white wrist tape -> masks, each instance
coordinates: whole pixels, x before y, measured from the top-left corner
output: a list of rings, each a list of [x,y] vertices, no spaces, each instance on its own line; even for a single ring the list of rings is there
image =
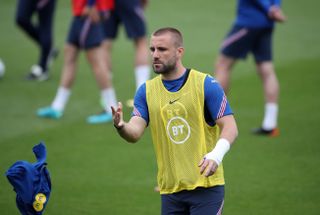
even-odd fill
[[[214,160],[219,166],[222,161],[224,156],[227,152],[228,152],[230,148],[230,144],[228,140],[223,138],[222,138],[218,140],[215,147],[212,151],[205,155],[205,158],[208,159]]]

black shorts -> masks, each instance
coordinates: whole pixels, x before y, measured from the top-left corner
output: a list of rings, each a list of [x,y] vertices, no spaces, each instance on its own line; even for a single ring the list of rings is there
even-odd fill
[[[256,62],[271,61],[272,59],[272,36],[273,28],[249,28],[238,26],[234,26],[225,38],[221,46],[221,53],[229,57],[236,58],[245,59],[248,53],[251,52],[254,56]]]
[[[223,208],[224,200],[224,186],[215,186],[210,188],[204,188],[200,187],[193,190],[188,191],[186,190],[171,194],[161,194],[162,207],[161,212],[162,215],[181,214],[220,214]]]
[[[110,15],[104,23],[105,33],[105,37],[108,39],[113,39],[117,37],[118,29],[121,23],[123,23],[126,31],[127,37],[131,39],[134,39],[146,36],[146,26],[144,12],[139,0],[115,0],[115,9],[111,11]]]
[[[104,33],[102,23],[92,23],[89,19],[84,17],[77,16],[75,17],[74,17],[70,26],[68,35],[67,39],[67,43],[74,45],[79,48],[84,49],[88,49],[93,48],[98,46],[103,42],[104,38]]]

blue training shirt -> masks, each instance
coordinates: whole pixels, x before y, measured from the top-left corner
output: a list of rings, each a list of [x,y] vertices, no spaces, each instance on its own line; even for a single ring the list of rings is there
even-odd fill
[[[222,88],[218,82],[211,76],[207,75],[205,79],[204,88],[205,103],[204,114],[207,123],[212,126],[215,125],[215,121],[220,118],[227,115],[233,114],[233,113]],[[134,108],[131,116],[137,116],[141,117],[145,120],[148,125],[149,123],[149,115],[146,97],[146,85],[145,83],[139,87],[135,96],[134,101]],[[175,92],[179,90],[187,80],[188,76],[190,70],[188,69],[181,77],[175,80],[163,80],[163,83],[167,90],[171,92]]]
[[[18,208],[23,215],[27,214],[30,215],[41,215],[43,212],[49,200],[51,191],[51,180],[49,172],[47,168],[46,157],[47,155],[45,143],[41,143],[34,146],[33,149],[34,154],[37,160],[35,163],[30,163],[27,161],[17,161],[6,171],[6,175],[9,181],[14,188],[14,190],[16,193],[16,203]]]
[[[248,27],[255,28],[260,28],[273,27],[274,23],[274,21],[269,18],[268,15],[271,6],[275,6],[280,7],[281,3],[281,0],[238,0],[237,7],[237,16],[234,24],[238,26]]]

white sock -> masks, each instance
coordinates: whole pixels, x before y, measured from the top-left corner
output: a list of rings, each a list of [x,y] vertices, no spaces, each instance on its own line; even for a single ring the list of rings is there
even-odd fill
[[[101,91],[101,96],[104,108],[106,112],[111,112],[111,106],[116,107],[117,107],[117,103],[115,91],[113,87],[109,88],[107,88]]]
[[[265,111],[264,118],[262,126],[263,129],[269,130],[273,129],[277,127],[278,107],[278,104],[276,103],[266,103],[265,106]]]
[[[56,95],[53,102],[52,101],[51,107],[56,110],[60,111],[64,111],[64,109],[69,99],[71,93],[70,89],[65,88],[60,86],[57,91]]]
[[[144,83],[148,80],[150,79],[150,69],[149,65],[139,65],[141,66],[136,66],[135,69],[136,88],[136,90]]]

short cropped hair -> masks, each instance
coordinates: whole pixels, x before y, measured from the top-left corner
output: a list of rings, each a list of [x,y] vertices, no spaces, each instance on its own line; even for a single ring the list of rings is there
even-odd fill
[[[182,35],[180,31],[174,28],[170,27],[164,27],[166,28],[161,28],[155,31],[152,35],[155,36],[159,36],[164,34],[169,33],[173,36],[174,40],[175,40],[174,43],[176,46],[177,47],[183,47],[183,39]]]

